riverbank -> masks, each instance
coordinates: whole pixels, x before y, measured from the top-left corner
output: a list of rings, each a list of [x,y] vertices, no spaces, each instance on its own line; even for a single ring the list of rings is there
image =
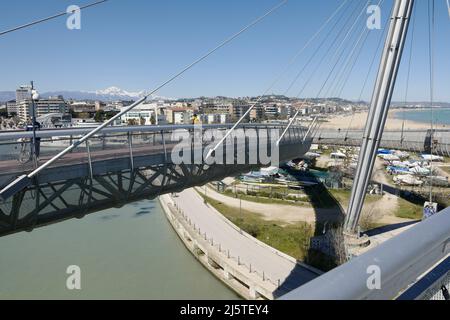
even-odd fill
[[[174,198],[167,195],[159,197],[168,218],[175,230],[186,246],[196,257],[200,257],[199,261],[210,271],[239,294],[248,299],[274,299],[317,277],[321,272],[300,263],[281,252],[261,242],[244,232],[225,218],[213,208],[203,202],[202,198],[193,189],[185,191]]]
[[[115,208],[99,211],[80,220],[74,219],[37,229],[30,233],[25,232],[3,237],[0,243],[0,251],[2,255],[0,262],[0,300],[21,300],[25,299],[52,300],[142,300],[202,300],[206,299],[223,300],[233,300],[239,298],[236,294],[203,268],[185,248],[173,230],[157,200],[145,200],[128,204],[121,208]],[[66,271],[69,265],[78,265],[81,269],[81,290],[68,290],[66,286],[67,276]]]

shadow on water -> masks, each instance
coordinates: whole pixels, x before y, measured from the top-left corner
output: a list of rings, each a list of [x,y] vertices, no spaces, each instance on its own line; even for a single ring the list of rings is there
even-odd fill
[[[136,211],[135,217],[139,217],[151,214],[153,212],[150,210],[142,210],[137,212]]]
[[[339,202],[334,196],[319,179],[319,178],[309,172],[299,173],[286,170],[290,174],[294,176],[300,181],[308,182],[311,186],[304,187],[304,192],[308,197],[315,212],[316,222],[314,232],[314,236],[323,236],[325,229],[336,228],[341,226],[344,220],[345,215],[344,210]],[[297,264],[286,279],[274,293],[277,298],[295,289],[316,278],[321,274],[306,268],[302,264]],[[337,266],[335,261],[319,251],[311,249],[307,244],[308,250],[305,259],[305,263],[320,270],[327,271]]]
[[[137,217],[139,217],[152,214],[154,211],[154,207],[155,209],[154,203],[145,203],[145,206],[138,206],[138,210],[134,216]],[[139,204],[142,205],[142,203]]]
[[[115,214],[109,214],[107,215],[102,216],[99,218],[103,221],[110,221],[114,219],[119,217],[121,215]]]

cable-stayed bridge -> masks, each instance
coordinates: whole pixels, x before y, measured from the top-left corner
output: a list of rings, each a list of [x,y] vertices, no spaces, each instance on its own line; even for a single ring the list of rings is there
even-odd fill
[[[81,139],[69,144],[55,156],[41,159],[44,164],[38,164],[36,160],[19,168],[6,160],[2,164],[1,189],[0,236],[26,230],[73,217],[81,217],[95,210],[169,192],[177,191],[261,166],[261,161],[236,165],[176,164],[170,155],[175,145],[167,141],[166,132],[175,128],[150,130],[151,138],[135,138],[135,133],[142,137],[142,128],[109,129],[111,123],[143,102],[150,96],[223,47],[286,3],[284,1],[214,48],[99,127],[82,135]],[[286,297],[290,299],[328,298],[333,299],[395,299],[402,293],[410,298],[432,297],[441,292],[444,299],[450,299],[448,292],[449,278],[448,257],[450,226],[448,209],[438,214],[366,254],[307,284]],[[380,45],[385,39],[371,100],[366,128],[362,133],[347,132],[342,142],[357,145],[360,139],[361,150],[349,206],[344,226],[346,241],[360,238],[357,229],[377,151],[383,144],[383,133],[411,23],[414,19],[418,3],[413,0],[394,0],[390,18],[386,22],[386,36],[380,31]],[[369,32],[363,17],[370,2],[344,0],[288,65],[288,69],[334,19],[334,24],[289,87],[289,91],[317,57],[319,60],[297,96],[301,97],[306,86],[322,73],[327,79],[320,81],[317,97],[341,97],[367,39]],[[277,127],[280,138],[277,143],[280,161],[287,161],[303,155],[312,143],[315,122],[308,129],[295,126],[298,110],[287,126]],[[192,159],[197,152],[203,155],[205,162],[215,152],[229,145],[228,139],[265,95],[273,90],[280,78],[276,78],[236,124],[216,129],[227,129],[223,139],[205,154],[205,146],[191,148]],[[428,20],[430,79],[430,110],[434,103],[435,0],[426,1],[428,8]],[[230,142],[233,147],[231,158],[260,153],[261,143],[242,142]],[[412,150],[437,152],[431,147],[439,134],[432,125],[424,137],[423,149],[420,141],[415,141]],[[379,50],[376,49],[361,91],[363,93]],[[331,143],[339,144],[339,138],[325,133],[317,138],[320,142],[327,138]],[[58,15],[5,31],[1,35],[52,19]],[[407,100],[410,77],[413,38],[411,38],[406,95]],[[399,145],[408,149],[408,138],[401,133]],[[447,143],[442,142],[438,152],[448,156]],[[320,73],[323,61],[330,63],[330,71]],[[126,134],[126,142],[114,135],[114,129]],[[360,34],[353,35],[359,21],[363,24]],[[32,136],[26,136],[34,141],[43,134],[34,132]],[[377,276],[377,269],[380,280],[370,284],[371,275]],[[270,129],[263,126],[256,129],[257,134]],[[195,142],[195,131],[190,136]],[[381,6],[385,1],[380,0],[377,5]],[[430,202],[434,201],[430,190]],[[101,142],[93,143],[97,138]],[[305,98],[303,104],[310,100]]]
[[[153,198],[166,193],[176,192],[264,166],[270,165],[271,158],[282,162],[301,157],[309,150],[312,142],[312,131],[307,128],[298,126],[291,127],[280,143],[275,155],[272,147],[275,142],[265,138],[272,134],[278,138],[284,128],[279,125],[246,124],[238,127],[235,131],[245,134],[238,138],[232,134],[222,146],[224,160],[211,163],[204,161],[208,145],[204,143],[195,143],[195,126],[110,127],[90,139],[86,144],[67,154],[32,178],[30,185],[26,188],[14,190],[13,194],[0,204],[0,236],[22,231],[30,231],[38,227],[75,217],[80,218],[89,213],[112,207],[119,207],[136,200]],[[17,177],[29,173],[36,168],[32,160],[20,165],[19,160],[22,146],[30,149],[30,143],[17,142],[20,140],[30,141],[31,133],[0,133],[0,144],[3,150],[0,156],[0,189],[4,188]],[[72,141],[84,135],[89,129],[39,131],[38,136],[41,140],[41,164],[46,162],[72,143]],[[188,155],[182,154],[183,159],[193,159],[182,163],[173,160],[174,148],[181,143],[173,139],[173,134],[178,130],[188,135]],[[201,127],[204,132],[210,130],[228,132],[232,125],[212,125]],[[201,154],[200,161],[194,161],[194,154]]]

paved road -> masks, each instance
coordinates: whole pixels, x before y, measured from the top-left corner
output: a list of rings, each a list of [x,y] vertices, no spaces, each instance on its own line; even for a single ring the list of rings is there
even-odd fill
[[[251,264],[253,269],[260,273],[264,272],[266,276],[276,283],[280,279],[283,289],[291,290],[317,277],[317,274],[305,267],[296,263],[292,260],[277,254],[275,250],[267,246],[261,244],[249,235],[242,234],[235,228],[221,215],[216,210],[205,204],[203,200],[194,189],[188,189],[179,194],[174,200],[180,208],[202,232],[206,232],[208,239],[214,238],[214,243],[220,244],[223,250],[229,250],[232,257],[240,257],[241,262],[247,265]]]

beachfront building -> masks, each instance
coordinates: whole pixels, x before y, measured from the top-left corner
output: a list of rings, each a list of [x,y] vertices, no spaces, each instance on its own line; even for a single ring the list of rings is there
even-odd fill
[[[15,100],[11,100],[7,102],[6,103],[6,107],[8,115],[8,117],[10,117],[17,116],[19,113],[18,106]]]
[[[74,101],[69,104],[69,109],[74,112],[77,113],[94,113],[99,110],[97,110],[95,103],[88,102],[84,101]]]
[[[203,124],[223,124],[230,123],[231,119],[231,118],[230,114],[226,113],[221,113],[223,114],[202,114],[200,115],[200,119]]]
[[[245,102],[236,102],[234,103],[233,104],[231,110],[230,109],[232,118],[237,119],[239,119],[243,117],[244,115],[250,108],[251,107],[249,103]],[[247,115],[244,120],[250,121],[250,115]]]
[[[229,114],[232,107],[232,104],[219,104],[212,102],[207,102],[209,103],[204,103],[199,106],[199,113],[202,114]]]
[[[129,125],[160,125],[167,124],[166,117],[164,113],[165,108],[164,104],[158,103],[145,103],[137,106],[127,113],[122,116],[122,124]],[[121,110],[128,108],[126,107],[122,107]]]
[[[16,91],[16,103],[19,104],[24,101],[30,99],[31,99],[31,87],[29,86],[20,86]]]
[[[67,104],[62,96],[58,96],[56,97],[50,97],[47,99],[42,99],[34,101],[35,113],[36,117],[40,117],[45,115],[58,113],[59,114],[69,114],[69,108]],[[27,99],[21,101],[17,103],[17,109],[19,118],[23,121],[29,121],[32,116],[32,103],[31,99]]]
[[[175,124],[190,124],[192,121],[193,117],[195,113],[195,110],[191,108],[168,108],[166,111],[166,120],[168,123]]]
[[[265,108],[264,113],[265,111],[265,116],[269,119],[277,118],[279,115],[279,109],[277,105],[276,104],[272,104],[270,105],[266,105]]]

